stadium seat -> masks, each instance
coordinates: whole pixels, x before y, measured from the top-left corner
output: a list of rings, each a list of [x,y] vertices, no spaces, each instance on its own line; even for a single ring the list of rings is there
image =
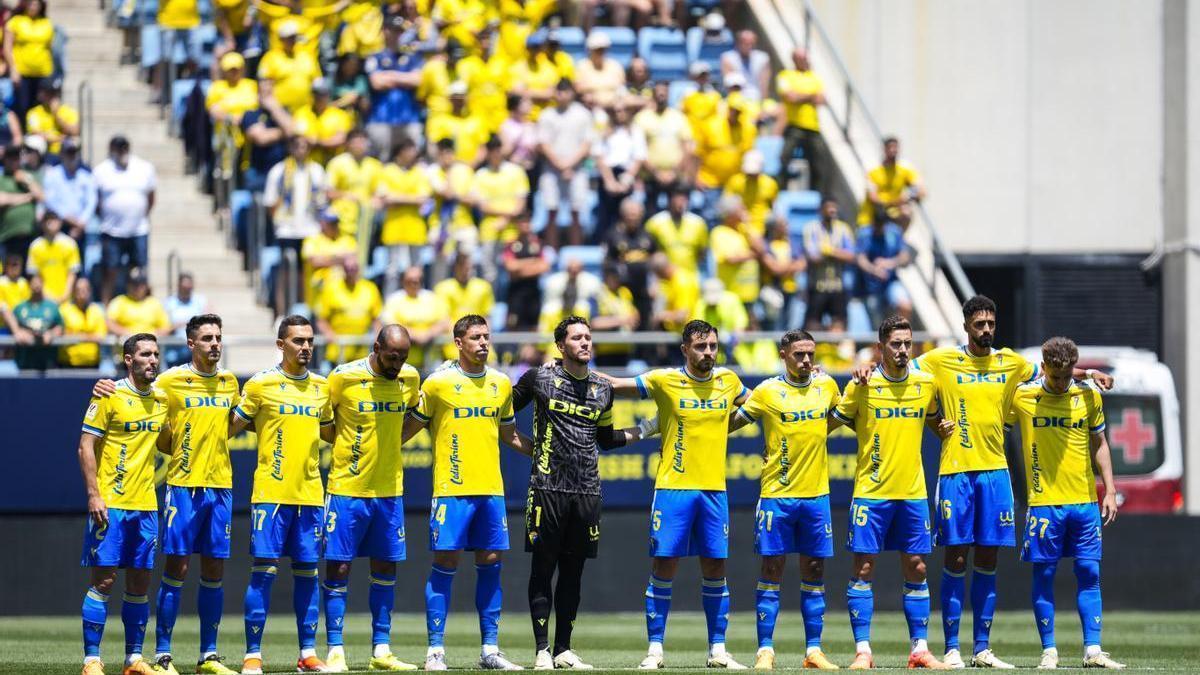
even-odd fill
[[[734,44],[732,32],[727,28],[722,30],[721,41],[704,43],[704,28],[695,26],[688,30],[686,39],[688,62],[695,62],[700,61],[708,63],[712,68],[714,79],[720,79],[720,54],[733,48]]]
[[[157,26],[152,21],[148,24],[143,24],[140,29],[140,64],[143,69],[148,69],[157,65],[162,59],[162,46]]]
[[[764,160],[764,164],[763,173],[773,177],[779,175],[782,166],[780,161],[784,140],[782,136],[775,135],[763,136],[759,135],[755,142],[755,148],[762,153]]]
[[[783,191],[778,194],[774,207],[774,211],[777,218],[785,219],[788,225],[789,236],[794,246],[801,241],[801,232],[805,224],[817,218],[820,205],[820,194],[815,191]]]
[[[598,27],[593,28],[593,31],[607,34],[611,41],[611,46],[608,51],[608,55],[624,67],[628,67],[630,62],[637,52],[638,37],[634,31],[627,27]]]
[[[673,29],[649,27],[641,30],[638,36],[638,52],[647,62],[652,78],[658,80],[673,80],[686,78],[688,62],[684,32]]]
[[[582,29],[576,26],[564,26],[557,29],[556,33],[559,37],[562,50],[567,53],[571,57],[573,61],[577,61],[587,56],[587,51],[585,47],[585,35]]]
[[[556,272],[564,270],[568,261],[574,259],[579,260],[586,271],[599,276],[601,275],[604,257],[604,249],[600,246],[588,246],[563,246],[560,250],[555,265]]]
[[[692,80],[672,80],[669,85],[669,101],[668,105],[672,108],[679,108],[684,97],[698,89],[698,84]]]

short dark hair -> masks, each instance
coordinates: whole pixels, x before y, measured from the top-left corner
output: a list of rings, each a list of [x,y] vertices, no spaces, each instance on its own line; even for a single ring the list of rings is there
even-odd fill
[[[187,323],[185,329],[185,334],[188,339],[194,339],[200,327],[206,325],[216,325],[219,329],[223,328],[222,321],[218,315],[209,313],[193,316]]]
[[[556,91],[570,91],[573,93],[575,92],[575,88],[570,79],[563,78],[558,81],[555,87]]]
[[[897,330],[911,330],[911,325],[909,321],[901,315],[894,314],[885,318],[880,325],[878,335],[880,343],[885,343],[893,332]]]
[[[1079,356],[1077,345],[1069,338],[1057,336],[1045,341],[1042,346],[1042,358],[1045,365],[1055,368],[1065,368],[1072,367],[1077,363]]]
[[[485,150],[490,151],[503,148],[503,144],[501,140],[498,136],[493,134],[488,139],[485,144]]]
[[[436,142],[436,147],[438,151],[453,151],[456,147],[455,139],[447,137],[441,139]]]
[[[517,109],[520,105],[523,99],[523,94],[509,93],[506,97],[506,109],[511,112]]]
[[[128,356],[136,355],[138,342],[149,341],[157,344],[157,338],[154,334],[148,333],[137,333],[126,339],[123,344],[123,355]]]
[[[113,152],[125,152],[130,150],[130,141],[123,135],[115,135],[110,140],[109,149]]]
[[[309,319],[301,315],[293,314],[282,319],[279,325],[277,333],[277,338],[281,340],[287,336],[289,328],[293,326],[311,326]]]
[[[718,334],[717,328],[708,322],[701,320],[692,320],[685,325],[682,331],[681,338],[684,345],[690,344],[693,338],[700,336],[706,336],[710,334]]]
[[[392,149],[392,156],[393,158],[397,156],[402,152],[417,146],[416,141],[407,135],[401,135]]]
[[[555,328],[553,332],[555,343],[560,343],[564,342],[568,332],[569,327],[573,325],[583,325],[590,329],[590,323],[583,317],[575,315],[571,315],[560,321]]]
[[[886,145],[894,143],[899,143],[899,138],[893,135],[885,136],[882,141],[882,145],[886,146]]]
[[[351,140],[355,138],[368,138],[366,131],[361,127],[355,127],[348,132],[347,137],[347,141]]]
[[[469,314],[462,317],[455,322],[453,329],[453,337],[458,338],[464,337],[470,329],[476,326],[487,326],[489,322],[483,317],[476,314]]]
[[[996,315],[996,305],[994,301],[987,297],[982,295],[975,295],[966,301],[962,307],[964,319],[969,321],[977,312],[989,312]]]
[[[816,342],[814,338],[808,331],[799,329],[794,329],[786,332],[782,335],[778,343],[780,349],[785,349],[796,342],[803,341],[807,341]]]

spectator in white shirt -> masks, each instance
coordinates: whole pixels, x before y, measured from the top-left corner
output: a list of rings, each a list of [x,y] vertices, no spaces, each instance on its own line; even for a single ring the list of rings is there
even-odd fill
[[[558,247],[559,237],[557,221],[558,213],[565,203],[569,207],[571,217],[568,241],[571,245],[582,244],[582,231],[580,215],[587,205],[589,189],[589,176],[583,166],[591,151],[594,119],[590,111],[575,100],[575,91],[570,81],[564,79],[557,84],[554,107],[543,110],[538,120],[539,148],[546,161],[545,169],[539,178],[538,189],[548,210],[548,220],[545,230],[546,244],[554,249]]]
[[[99,164],[93,173],[97,189],[101,229],[103,281],[101,291],[102,302],[107,303],[112,297],[119,269],[145,269],[148,262],[149,215],[155,203],[156,173],[154,167],[148,162],[131,154],[129,140],[120,134],[110,140],[109,157]]]
[[[609,110],[607,127],[591,150],[600,179],[599,211],[593,238],[597,243],[606,241],[610,229],[617,220],[621,202],[633,192],[636,179],[646,159],[647,152],[645,136],[640,129],[632,125],[632,112],[628,103],[621,99]]]
[[[749,100],[760,101],[768,90],[770,76],[770,59],[765,51],[756,49],[757,37],[753,31],[743,30],[736,34],[734,49],[724,52],[720,58],[721,71],[723,80],[733,73],[740,73],[745,79],[746,84],[742,95]]]
[[[275,281],[275,309],[278,314],[289,311],[287,304],[288,290],[292,291],[292,297],[302,297],[301,274],[291,274],[298,270],[303,240],[319,231],[318,214],[324,206],[326,182],[325,173],[320,165],[309,159],[311,143],[300,135],[290,138],[288,157],[271,168],[267,176],[263,200],[271,215],[275,242],[285,256],[287,251],[293,251],[297,265],[294,269],[287,265],[282,265]]]
[[[176,292],[164,301],[164,307],[172,326],[172,336],[180,338],[186,338],[185,328],[191,317],[209,313],[207,298],[202,294],[196,292],[193,273],[185,271],[178,275]],[[177,346],[166,349],[166,363],[171,366],[185,363],[190,357],[190,351],[184,346]]]

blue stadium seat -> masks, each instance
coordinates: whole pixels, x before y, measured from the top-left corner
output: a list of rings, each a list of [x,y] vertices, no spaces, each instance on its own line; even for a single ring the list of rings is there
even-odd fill
[[[573,61],[577,61],[587,55],[587,51],[585,47],[585,35],[582,29],[576,26],[564,26],[557,29],[556,32],[559,37],[562,50],[567,53],[571,57]]]
[[[732,32],[727,28],[722,30],[720,41],[705,43],[704,38],[705,31],[702,27],[696,26],[689,29],[686,36],[687,54],[689,62],[703,61],[708,63],[712,68],[714,80],[720,79],[720,69],[719,60],[722,53],[733,48],[734,44]]]
[[[669,85],[669,107],[678,109],[684,97],[698,89],[698,84],[692,80],[672,80]]]
[[[555,267],[556,271],[564,270],[567,262],[572,259],[577,259],[582,263],[585,270],[598,276],[601,274],[604,257],[604,249],[600,246],[562,246],[556,260]]]
[[[778,194],[774,207],[776,217],[786,219],[790,233],[797,235],[806,223],[817,218],[819,210],[821,197],[817,191],[796,191],[783,191]]]
[[[597,26],[592,31],[604,33],[611,39],[611,45],[608,55],[624,67],[628,67],[629,63],[637,52],[638,36],[633,30],[627,27],[601,27]]]
[[[764,158],[764,164],[763,173],[773,177],[779,175],[781,168],[781,164],[780,160],[783,147],[784,140],[782,136],[774,135],[768,136],[758,136],[755,142],[755,148],[761,152]]]
[[[142,24],[140,31],[140,37],[141,67],[145,69],[155,67],[162,59],[162,44],[157,26],[152,20],[147,24]]]
[[[652,78],[659,80],[670,80],[686,78],[688,63],[685,36],[682,31],[664,28],[649,27],[641,29],[638,36],[638,53],[646,59]]]
[[[368,261],[367,267],[362,274],[364,278],[373,280],[378,279],[382,279],[386,273],[388,260],[388,251],[386,247],[382,246],[378,246],[371,251],[370,259]],[[382,283],[380,287],[382,291]]]

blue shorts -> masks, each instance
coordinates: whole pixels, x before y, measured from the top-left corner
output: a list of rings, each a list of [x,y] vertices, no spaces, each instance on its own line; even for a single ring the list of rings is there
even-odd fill
[[[145,269],[148,262],[148,235],[144,235],[129,237],[117,237],[101,233],[101,266],[106,269],[119,267],[138,268]]]
[[[761,556],[772,556],[796,553],[816,558],[827,558],[833,556],[833,541],[829,499],[828,495],[811,498],[760,498],[756,510],[757,527],[755,541],[755,550]]]
[[[110,507],[107,511],[109,523],[103,527],[97,527],[92,519],[88,518],[81,564],[86,567],[109,567],[150,569],[154,567],[159,528],[157,511],[126,510]]]
[[[293,562],[312,563],[319,561],[324,515],[323,506],[258,503],[251,506],[252,523],[251,554],[256,559],[276,559],[289,556]]]
[[[951,546],[972,544],[982,546],[1015,546],[1015,507],[1009,472],[1005,468],[996,470],[964,472],[940,476],[938,480],[935,521],[935,544],[942,546]]]
[[[723,491],[684,490],[666,489],[655,491],[650,528],[649,553],[651,557],[673,557],[698,556],[723,559],[728,557],[729,517],[727,494]]]
[[[850,508],[849,530],[847,549],[855,553],[878,553],[884,550],[896,550],[911,554],[927,554],[931,552],[931,527],[927,502],[923,499],[899,500],[888,500],[853,498]]]
[[[167,486],[164,509],[165,527],[163,537],[165,555],[188,556],[194,553],[213,558],[230,558],[230,545],[232,494],[231,489],[195,487]]]
[[[1021,559],[1027,562],[1055,562],[1064,557],[1097,560],[1102,559],[1102,521],[1099,506],[1095,503],[1048,506],[1031,506],[1028,511]]]
[[[431,551],[481,550],[501,551],[509,549],[509,541],[505,497],[498,495],[486,496],[461,496],[437,497],[432,500],[430,523],[429,546]]]
[[[326,560],[347,562],[357,557],[396,562],[406,560],[404,509],[402,496],[365,498],[329,494],[326,502],[324,556]]]

